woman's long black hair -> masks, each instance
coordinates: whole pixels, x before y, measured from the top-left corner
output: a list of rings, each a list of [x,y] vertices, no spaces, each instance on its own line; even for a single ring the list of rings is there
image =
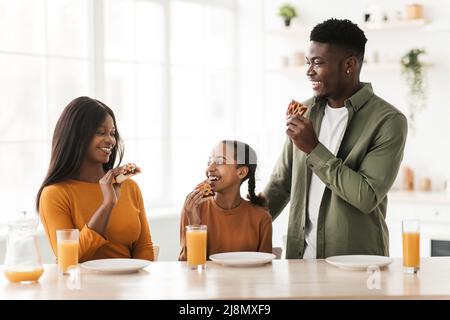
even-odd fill
[[[119,156],[119,165],[123,157],[123,148],[113,111],[101,101],[83,96],[72,100],[64,109],[57,123],[53,134],[51,156],[49,168],[46,176],[37,194],[36,201],[36,209],[39,210],[39,203],[41,194],[44,187],[69,179],[74,178],[78,175],[87,150],[98,128],[104,121],[108,115],[112,117],[115,128],[115,133],[116,143],[112,150],[108,163],[102,164],[105,171],[112,169],[115,163],[117,155]]]
[[[243,178],[242,183],[248,179],[248,193],[247,197],[253,204],[264,207],[266,206],[265,199],[256,195],[255,192],[255,188],[256,180],[255,176],[257,165],[257,156],[255,151],[247,144],[243,142],[234,140],[223,140],[222,143],[228,146],[233,147],[234,153],[234,159],[236,162],[238,168],[245,166],[249,168],[247,175]]]

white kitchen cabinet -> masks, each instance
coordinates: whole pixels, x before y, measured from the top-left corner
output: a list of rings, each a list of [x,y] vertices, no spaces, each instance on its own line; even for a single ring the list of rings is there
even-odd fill
[[[393,191],[388,196],[388,204],[386,221],[389,229],[390,249],[390,257],[402,257],[402,229],[401,222],[405,219],[416,219],[420,221],[420,230],[421,234],[420,247],[422,257],[427,257],[431,256],[431,240],[437,240],[450,241],[450,194],[442,192],[415,192]]]

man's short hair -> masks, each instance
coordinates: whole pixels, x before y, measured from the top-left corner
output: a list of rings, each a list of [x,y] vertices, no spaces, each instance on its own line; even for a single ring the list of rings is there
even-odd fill
[[[349,50],[353,51],[360,61],[363,62],[365,47],[367,40],[363,31],[354,23],[347,19],[340,20],[332,18],[325,21],[315,26],[311,32],[310,37],[310,41],[333,44]]]

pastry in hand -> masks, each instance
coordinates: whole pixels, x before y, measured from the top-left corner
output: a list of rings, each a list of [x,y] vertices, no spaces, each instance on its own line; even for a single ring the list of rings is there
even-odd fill
[[[289,105],[286,113],[286,117],[290,116],[294,116],[298,115],[303,116],[308,109],[306,106],[294,100],[292,100]]]
[[[213,191],[211,186],[209,182],[209,180],[205,180],[196,187],[199,188],[203,195],[203,197],[215,196],[214,195],[214,191]]]
[[[139,167],[132,163],[127,163],[123,168],[124,172],[118,175],[113,179],[113,183],[121,183],[133,176],[137,175],[137,174],[141,173],[141,171]]]

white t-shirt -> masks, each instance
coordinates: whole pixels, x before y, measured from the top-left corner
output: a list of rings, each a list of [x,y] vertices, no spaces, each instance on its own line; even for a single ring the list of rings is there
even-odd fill
[[[325,111],[318,139],[321,143],[335,155],[336,155],[344,135],[348,119],[348,111],[346,107],[336,108],[332,108],[327,105]],[[306,246],[303,258],[306,259],[316,259],[317,231],[317,224],[320,206],[326,185],[313,172],[312,174],[309,192],[309,200],[308,209],[309,215],[306,222]]]

